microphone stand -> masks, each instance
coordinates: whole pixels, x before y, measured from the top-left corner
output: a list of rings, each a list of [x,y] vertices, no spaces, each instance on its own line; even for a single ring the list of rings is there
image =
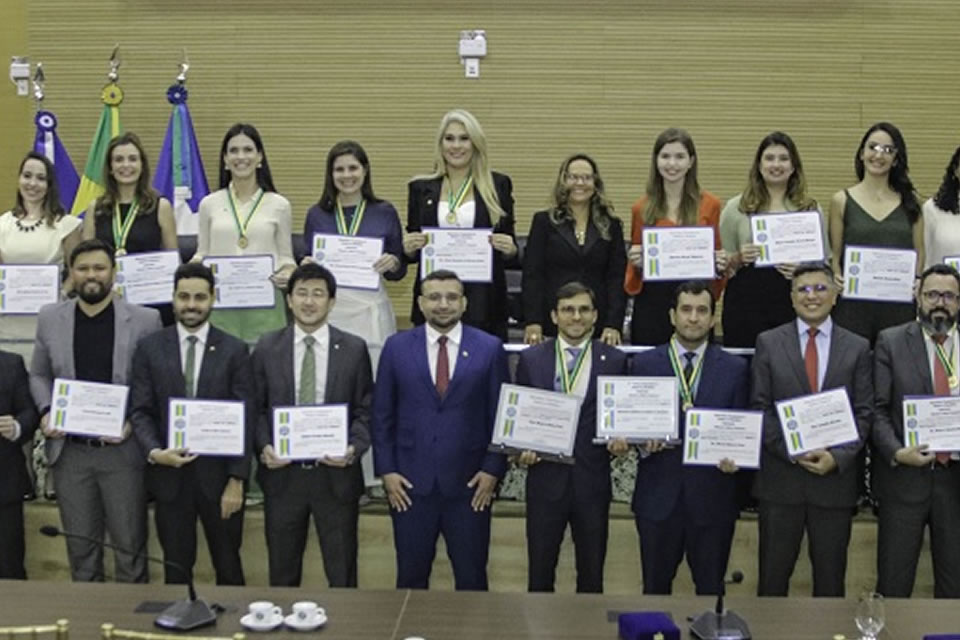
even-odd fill
[[[142,552],[134,552],[111,543],[80,534],[65,532],[52,525],[45,525],[40,528],[40,533],[49,537],[55,537],[59,536],[81,540],[102,546],[135,557],[143,557],[149,561],[158,563],[175,569],[187,577],[188,599],[175,602],[161,612],[155,620],[155,625],[162,628],[180,631],[186,631],[215,624],[217,614],[204,600],[198,599],[190,573],[180,564],[150,556]]]
[[[714,610],[708,610],[696,617],[691,624],[690,631],[693,636],[702,640],[751,640],[751,635],[747,623],[740,615],[733,611],[726,611],[724,607],[725,585],[730,584],[740,584],[743,580],[743,573],[739,570],[733,572],[730,580],[722,580]]]

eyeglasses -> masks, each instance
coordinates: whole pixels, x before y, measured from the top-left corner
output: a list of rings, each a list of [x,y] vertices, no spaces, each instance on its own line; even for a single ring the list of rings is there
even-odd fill
[[[893,145],[883,144],[875,142],[870,142],[866,145],[868,149],[874,152],[886,155],[892,155],[897,152],[897,148]]]
[[[445,301],[449,304],[456,304],[461,298],[463,294],[457,293],[449,293],[445,294],[439,293],[431,293],[423,296],[426,300],[432,303],[440,303],[441,301]]]
[[[578,306],[568,305],[558,307],[557,311],[559,314],[567,316],[572,316],[578,313],[582,316],[584,316],[594,312],[595,310],[593,306],[585,305]]]
[[[922,292],[923,299],[930,303],[935,303],[941,299],[948,304],[954,304],[960,297],[958,294],[950,291],[945,291],[929,290]]]
[[[795,287],[795,293],[802,295],[807,295],[814,293],[821,295],[829,291],[830,289],[830,285],[824,284],[818,284],[814,285],[806,285]]]
[[[564,177],[567,182],[589,184],[593,183],[596,177],[592,174],[578,174],[566,173]]]

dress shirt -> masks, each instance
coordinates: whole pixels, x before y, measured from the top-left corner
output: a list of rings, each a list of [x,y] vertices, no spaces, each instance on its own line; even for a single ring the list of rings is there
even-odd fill
[[[185,368],[187,360],[187,352],[189,347],[188,336],[195,336],[197,340],[194,357],[194,369],[193,373],[194,387],[194,394],[196,395],[203,357],[206,349],[210,327],[209,322],[205,322],[199,329],[192,333],[185,328],[179,321],[176,325],[180,352],[180,363],[186,380],[186,373]],[[187,393],[191,391],[188,388]]]
[[[309,334],[301,329],[298,325],[294,324],[294,364],[295,398],[299,398],[300,381],[303,361],[306,351],[306,346],[303,339],[310,334],[315,340],[313,347],[315,359],[315,370],[316,404],[323,404],[325,400],[325,390],[327,375],[329,347],[330,342],[329,333],[329,325],[325,323],[319,329]]]
[[[447,216],[449,212],[449,205],[447,201],[441,200],[438,205],[437,211],[439,227],[444,228],[464,228],[469,229],[474,227],[476,212],[476,206],[473,200],[465,202],[457,209],[456,214],[457,219],[455,223],[447,222]]]
[[[436,384],[436,376],[439,347],[438,339],[444,334],[448,339],[446,346],[449,366],[449,380],[452,382],[457,362],[457,357],[459,353],[459,347],[462,341],[463,325],[459,321],[448,333],[442,334],[427,323],[425,326],[427,343],[426,345],[431,378],[434,384]]]
[[[588,390],[592,366],[592,357],[585,359],[580,376],[572,390],[572,394],[581,397],[585,397]],[[590,343],[592,332],[579,344],[575,345],[568,342],[560,335],[557,339],[560,345],[564,363],[569,372],[571,365],[569,348],[574,348],[585,349]],[[555,377],[559,377],[562,373],[556,370]]]
[[[956,373],[958,369],[957,329],[955,327],[948,332],[947,337],[943,344],[943,349],[952,363],[953,369]],[[934,368],[937,358],[935,344],[931,336],[927,331],[923,331],[928,363],[931,378],[931,382],[935,379]],[[950,388],[950,395],[953,396],[960,394],[960,386]]]
[[[691,350],[686,349],[677,339],[674,342],[676,346],[682,375],[682,373],[687,361],[685,354],[691,352]],[[696,355],[691,362],[695,370],[698,362],[704,357],[707,346],[707,341],[703,341],[696,349],[692,350]],[[692,396],[695,400],[699,388],[700,376],[695,382],[691,390]]]
[[[823,391],[823,383],[828,364],[831,336],[832,338],[832,318],[828,316],[824,322],[817,328],[818,332],[815,338],[815,343],[817,351],[817,359],[818,369],[817,373],[818,387],[818,391]],[[797,322],[800,352],[800,359],[804,361],[806,345],[809,337],[808,330],[810,326],[798,317]]]

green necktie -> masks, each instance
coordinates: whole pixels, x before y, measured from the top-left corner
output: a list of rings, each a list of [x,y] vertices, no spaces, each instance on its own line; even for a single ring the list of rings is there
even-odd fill
[[[297,401],[297,405],[311,405],[316,404],[316,365],[314,349],[313,347],[316,340],[313,336],[305,336],[304,341],[305,349],[301,367],[300,384]]]
[[[194,398],[196,394],[195,383],[195,364],[197,336],[192,335],[187,337],[188,345],[184,373],[186,396],[189,398]]]

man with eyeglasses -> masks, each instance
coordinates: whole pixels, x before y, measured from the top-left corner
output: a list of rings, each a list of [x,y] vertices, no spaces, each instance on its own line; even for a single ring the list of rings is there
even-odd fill
[[[877,591],[888,597],[909,597],[912,591],[925,527],[929,527],[934,580],[934,595],[938,598],[960,598],[960,544],[956,541],[960,526],[960,467],[956,452],[930,452],[926,445],[907,446],[904,439],[903,418],[903,399],[909,396],[956,396],[960,394],[957,323],[960,306],[960,275],[951,266],[936,264],[923,271],[917,292],[918,320],[882,331],[878,336],[875,359],[876,415],[872,439],[875,455],[873,470],[879,504],[878,575]]]
[[[497,482],[506,469],[504,456],[488,452],[502,383],[508,380],[507,358],[500,339],[460,322],[467,305],[462,282],[453,271],[437,270],[424,277],[418,303],[427,323],[389,337],[380,358],[374,394],[372,428],[375,470],[382,478],[391,509],[397,564],[397,588],[428,588],[438,537],[443,534],[457,590],[486,590],[490,529],[490,507]]]
[[[600,340],[592,338],[598,315],[593,290],[579,282],[571,282],[561,286],[556,293],[551,319],[557,327],[557,337],[521,352],[517,370],[517,384],[580,396],[582,400],[574,445],[574,465],[542,459],[534,451],[523,451],[518,461],[528,467],[526,486],[526,533],[528,557],[528,590],[532,592],[554,592],[556,567],[563,538],[569,523],[574,544],[577,592],[601,593],[603,589],[603,573],[607,547],[611,492],[610,457],[606,448],[592,443],[596,433],[596,380],[598,375],[625,375],[627,358],[624,353]]]
[[[807,263],[797,266],[791,286],[791,297],[797,320],[759,334],[752,366],[751,408],[764,411],[761,467],[755,478],[753,493],[759,503],[759,563],[758,596],[786,596],[805,531],[813,573],[813,596],[817,597],[843,597],[848,547],[857,495],[856,457],[869,433],[873,408],[870,349],[867,340],[834,324],[830,316],[838,295],[831,268],[824,263]],[[836,388],[845,388],[855,417],[860,438],[856,441],[792,457],[788,454],[775,402]]]

